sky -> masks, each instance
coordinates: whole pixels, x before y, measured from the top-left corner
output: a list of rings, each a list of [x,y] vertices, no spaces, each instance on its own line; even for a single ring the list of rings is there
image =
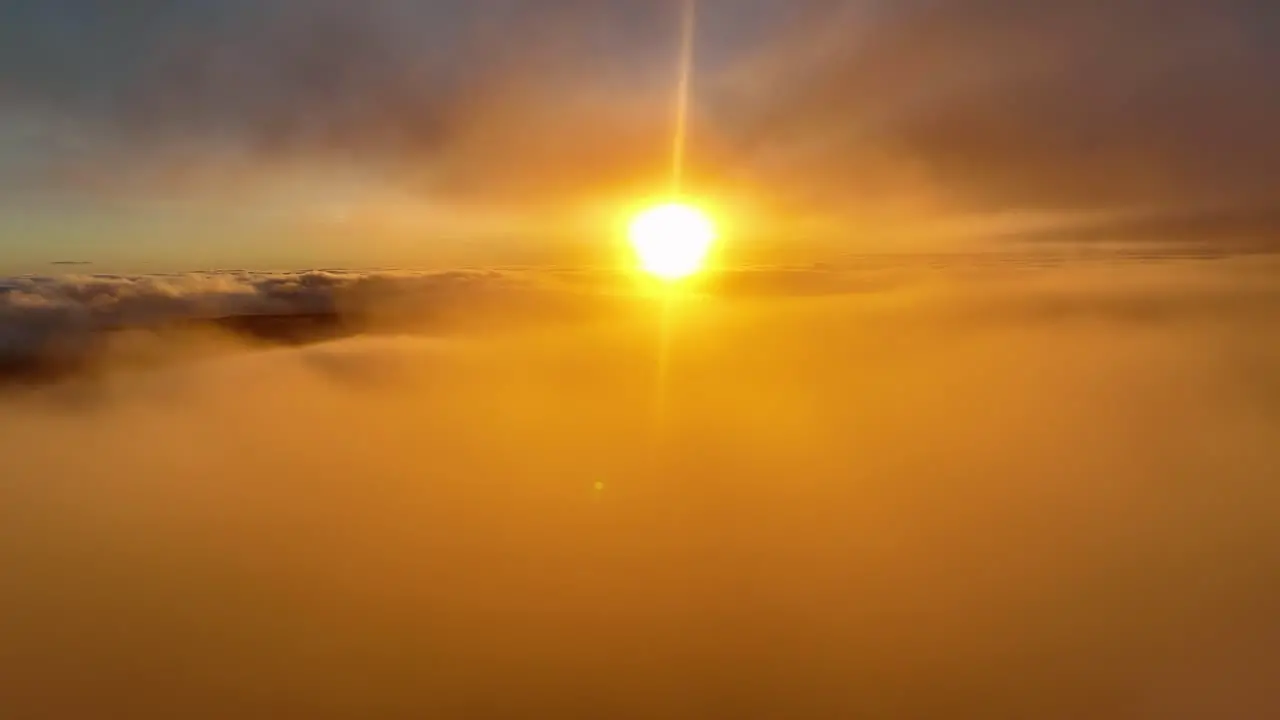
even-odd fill
[[[115,270],[574,262],[603,260],[619,211],[662,188],[668,153],[679,16],[676,0],[377,0],[356,4],[331,0],[138,0],[122,7],[104,0],[4,0],[0,16],[0,270],[38,272],[54,262],[88,262]],[[1264,0],[1048,0],[1031,4],[1012,0],[702,0],[690,175],[694,191],[722,210],[742,243],[767,239],[800,255],[899,248],[916,236],[958,243],[989,236],[1218,242],[1270,239],[1280,222],[1273,176],[1280,163],[1280,94],[1280,11]]]

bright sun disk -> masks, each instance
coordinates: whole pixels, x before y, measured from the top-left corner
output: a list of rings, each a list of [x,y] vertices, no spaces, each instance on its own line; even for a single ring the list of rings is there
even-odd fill
[[[694,206],[676,202],[671,202],[649,208],[643,211],[632,220],[629,227],[629,239],[642,271],[663,280],[674,281],[694,274],[703,267],[716,236],[715,224],[706,213]]]

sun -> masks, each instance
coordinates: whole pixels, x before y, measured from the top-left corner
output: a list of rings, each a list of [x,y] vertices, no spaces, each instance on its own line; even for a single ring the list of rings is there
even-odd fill
[[[704,265],[716,237],[716,226],[707,213],[692,205],[676,202],[669,202],[643,210],[631,220],[628,235],[641,270],[661,280],[675,281],[697,273]]]

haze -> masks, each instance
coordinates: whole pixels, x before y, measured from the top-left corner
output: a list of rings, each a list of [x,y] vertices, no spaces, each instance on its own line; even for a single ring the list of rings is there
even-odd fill
[[[1270,2],[1192,0],[1083,2],[703,0],[686,188],[715,218],[721,236],[705,272],[671,285],[640,277],[625,248],[625,214],[666,188],[678,7],[656,1],[137,2],[126,9],[86,0],[13,0],[0,8],[0,718],[759,718],[1258,719],[1280,716],[1280,532],[1274,520],[1280,487],[1280,258],[1276,256],[1280,18]]]

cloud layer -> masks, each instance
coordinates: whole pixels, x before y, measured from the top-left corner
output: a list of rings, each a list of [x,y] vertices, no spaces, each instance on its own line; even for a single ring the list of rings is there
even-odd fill
[[[295,349],[252,350],[150,373],[116,373],[87,393],[63,386],[0,400],[0,561],[7,589],[0,596],[0,701],[10,718],[97,715],[131,717],[595,717],[820,716],[1058,718],[1274,717],[1277,655],[1275,474],[1280,465],[1280,348],[1270,331],[1279,305],[1274,258],[1216,260],[893,263],[856,272],[810,269],[829,289],[796,293],[798,269],[756,274],[745,287],[687,298],[672,321],[668,360],[660,366],[657,318],[596,304],[599,296],[561,288],[566,307],[596,306],[589,321],[529,323],[513,334],[476,321],[448,342],[428,337],[363,337]]]

